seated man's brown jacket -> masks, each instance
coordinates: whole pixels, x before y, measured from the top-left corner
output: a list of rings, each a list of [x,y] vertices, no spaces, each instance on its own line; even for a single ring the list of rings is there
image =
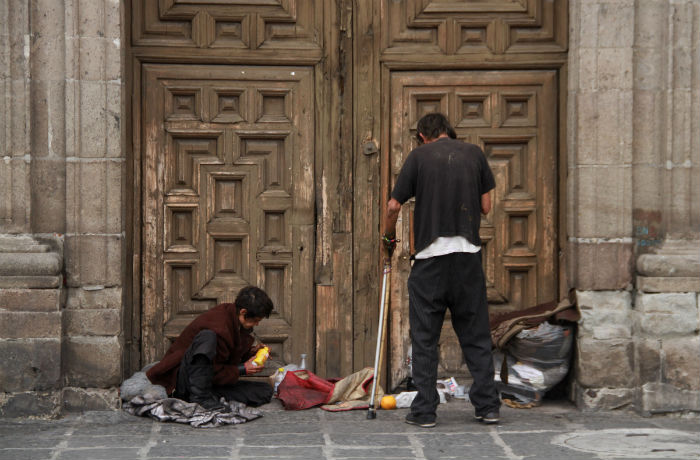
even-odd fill
[[[231,303],[222,303],[194,319],[183,331],[170,347],[161,361],[147,371],[147,376],[152,383],[164,386],[168,394],[172,396],[177,380],[177,373],[183,356],[197,334],[201,331],[207,329],[212,330],[217,336],[216,354],[214,360],[214,385],[223,385],[236,383],[240,378],[238,365],[243,363],[253,355],[251,350],[254,340],[249,333],[241,329],[235,304]]]

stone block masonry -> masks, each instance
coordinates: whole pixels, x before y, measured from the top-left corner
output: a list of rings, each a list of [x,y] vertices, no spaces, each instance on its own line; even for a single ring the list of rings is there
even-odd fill
[[[651,413],[688,410],[700,411],[700,307],[699,300],[700,285],[699,252],[700,242],[667,241],[661,248],[638,259],[637,270],[637,290],[634,295],[627,291],[578,291],[577,302],[582,315],[577,346],[576,386],[575,399],[580,406],[592,409],[609,409],[633,404],[641,413]],[[650,292],[645,291],[644,286],[650,286]],[[681,288],[689,292],[676,292]]]
[[[637,345],[639,397],[638,404],[642,411],[650,413],[674,410],[700,410],[700,307],[698,294],[700,287],[700,241],[679,241],[669,240],[659,250],[640,256],[637,261],[638,287],[634,309],[635,318],[634,325],[635,336],[639,337]]]
[[[636,297],[635,306],[635,331],[639,336],[660,338],[695,335],[699,329],[698,320],[697,294],[691,292],[687,293],[649,293],[639,292]]]
[[[65,299],[62,277],[62,244],[60,240],[49,241],[45,244],[26,236],[1,236],[0,242],[0,320],[0,416],[16,416],[29,414],[42,415],[55,415],[62,386],[61,362],[62,356],[62,328]]]
[[[626,291],[577,291],[576,302],[581,313],[576,350],[576,381],[574,398],[579,406],[589,409],[608,409],[621,407],[633,404],[636,383],[635,372],[635,351],[633,337],[632,319],[633,315],[631,294]]]
[[[648,0],[571,0],[567,132],[568,139],[567,220],[567,270],[570,286],[575,289],[582,316],[578,335],[574,398],[580,407],[588,409],[609,409],[631,405],[644,414],[669,411],[700,410],[700,314],[698,296],[700,289],[700,155],[700,130],[694,129],[700,120],[700,84],[696,77],[700,64],[700,2],[689,0],[660,1]]]
[[[4,90],[0,92],[0,286],[0,416],[55,415],[63,411],[115,407],[117,399],[114,387],[121,381],[124,253],[123,192],[125,153],[124,145],[121,17],[124,3],[117,0],[77,1],[15,0],[0,3],[0,76]]]

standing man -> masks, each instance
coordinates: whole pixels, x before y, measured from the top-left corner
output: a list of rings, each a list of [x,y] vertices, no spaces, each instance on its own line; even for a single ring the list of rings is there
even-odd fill
[[[413,231],[416,254],[408,281],[410,333],[412,346],[413,379],[418,391],[405,422],[427,428],[435,426],[439,396],[437,391],[438,343],[446,309],[450,309],[453,327],[459,340],[464,357],[474,381],[469,392],[476,419],[483,423],[491,424],[499,421],[500,400],[495,386],[485,282],[482,268],[479,231],[481,214],[487,214],[491,208],[490,192],[495,186],[493,175],[482,151],[478,146],[458,141],[445,115],[432,113],[420,118],[417,128],[418,147],[410,152],[400,172],[388,203],[383,242],[390,258],[396,245],[395,228],[401,206],[411,197],[416,197]]]
[[[221,397],[228,401],[232,400],[255,406],[267,403],[271,400],[273,389],[267,382],[239,381],[240,376],[257,374],[264,367],[253,364],[256,352],[263,344],[254,345],[253,328],[270,315],[273,309],[273,303],[264,291],[254,286],[247,286],[238,293],[234,304],[222,303],[197,317],[187,326],[170,347],[161,361],[146,372],[151,383],[165,386],[167,394],[183,400],[197,403],[206,409],[215,410],[226,409],[220,402]]]

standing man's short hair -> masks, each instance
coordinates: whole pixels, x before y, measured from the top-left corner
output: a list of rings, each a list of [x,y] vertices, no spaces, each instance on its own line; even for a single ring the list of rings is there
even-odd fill
[[[418,122],[416,135],[420,144],[422,143],[421,134],[427,139],[435,139],[443,134],[447,134],[452,138],[457,137],[454,130],[447,119],[443,114],[435,112],[424,115]]]
[[[273,309],[273,303],[266,293],[260,288],[253,286],[247,286],[240,290],[236,298],[235,303],[237,310],[246,309],[245,318],[269,318],[270,315]]]

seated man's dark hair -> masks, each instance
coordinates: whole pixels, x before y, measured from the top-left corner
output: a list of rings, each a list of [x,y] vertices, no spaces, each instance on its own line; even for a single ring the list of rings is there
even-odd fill
[[[273,309],[273,303],[266,293],[260,288],[253,286],[247,286],[240,290],[236,298],[235,303],[237,310],[246,309],[245,318],[269,318],[270,315]]]
[[[420,139],[419,133],[424,135],[426,139],[436,139],[442,134],[448,134],[449,137],[456,138],[456,134],[454,130],[447,119],[443,114],[435,112],[424,115],[418,122],[417,127],[417,137]]]

